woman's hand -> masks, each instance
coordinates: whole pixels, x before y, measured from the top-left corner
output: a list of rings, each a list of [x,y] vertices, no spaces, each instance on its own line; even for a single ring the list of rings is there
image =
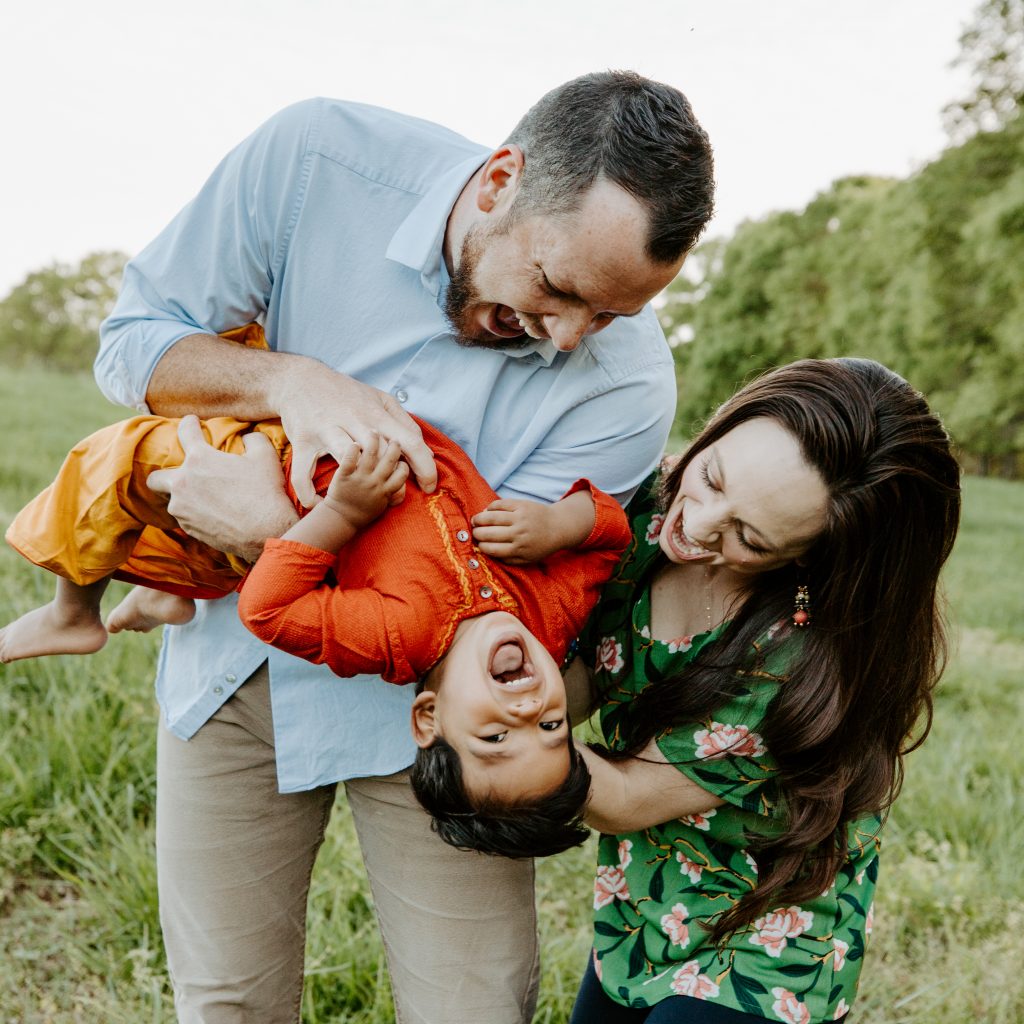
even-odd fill
[[[607,760],[585,745],[575,742],[592,776],[591,794],[584,817],[585,824],[601,832],[614,835],[636,831],[691,814],[700,814],[721,805],[724,801],[700,787],[667,760],[655,741],[651,740],[640,755],[620,761]]]

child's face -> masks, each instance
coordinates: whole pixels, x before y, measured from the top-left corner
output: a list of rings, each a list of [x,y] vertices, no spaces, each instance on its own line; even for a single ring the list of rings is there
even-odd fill
[[[741,423],[688,463],[660,530],[659,543],[668,560],[678,564],[690,562],[719,566],[748,576],[790,563],[808,551],[824,527],[829,494],[818,472],[805,462],[796,439],[774,419],[760,417]]]
[[[415,699],[412,714],[413,734],[418,746],[427,747],[440,737],[452,746],[460,757],[464,785],[471,799],[490,797],[506,802],[549,793],[565,779],[569,769],[567,701],[559,668],[546,649],[515,616],[495,611],[461,623],[449,652],[428,678],[427,686]]]

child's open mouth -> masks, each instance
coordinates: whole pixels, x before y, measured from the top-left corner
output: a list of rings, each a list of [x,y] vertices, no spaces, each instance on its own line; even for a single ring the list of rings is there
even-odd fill
[[[510,689],[524,689],[534,685],[535,679],[533,667],[528,660],[521,641],[518,637],[500,640],[491,656],[489,670],[495,681]]]

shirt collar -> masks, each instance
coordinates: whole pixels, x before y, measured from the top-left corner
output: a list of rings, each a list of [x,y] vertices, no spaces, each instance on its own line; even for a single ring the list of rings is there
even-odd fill
[[[443,240],[448,219],[454,204],[466,183],[481,165],[482,155],[474,155],[461,162],[442,175],[421,199],[395,232],[386,251],[386,257],[420,272],[422,284],[438,300],[449,284],[449,276],[442,257]],[[550,339],[540,339],[520,348],[501,350],[505,356],[517,359],[529,357],[549,367],[558,353]]]
[[[385,254],[387,258],[420,272],[423,285],[435,298],[439,295],[443,240],[448,219],[455,202],[468,180],[482,164],[486,151],[465,159],[440,176],[433,186],[422,197],[394,234]]]

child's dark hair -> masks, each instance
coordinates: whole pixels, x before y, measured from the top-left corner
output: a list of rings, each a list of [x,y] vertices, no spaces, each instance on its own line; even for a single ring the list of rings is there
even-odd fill
[[[570,765],[566,779],[551,793],[514,803],[491,801],[472,802],[463,783],[460,758],[454,748],[441,737],[430,746],[419,750],[411,774],[412,788],[419,802],[432,817],[432,828],[448,844],[458,848],[517,859],[552,855],[582,844],[590,833],[581,820],[590,791],[591,777],[583,758],[570,740],[568,745]]]

